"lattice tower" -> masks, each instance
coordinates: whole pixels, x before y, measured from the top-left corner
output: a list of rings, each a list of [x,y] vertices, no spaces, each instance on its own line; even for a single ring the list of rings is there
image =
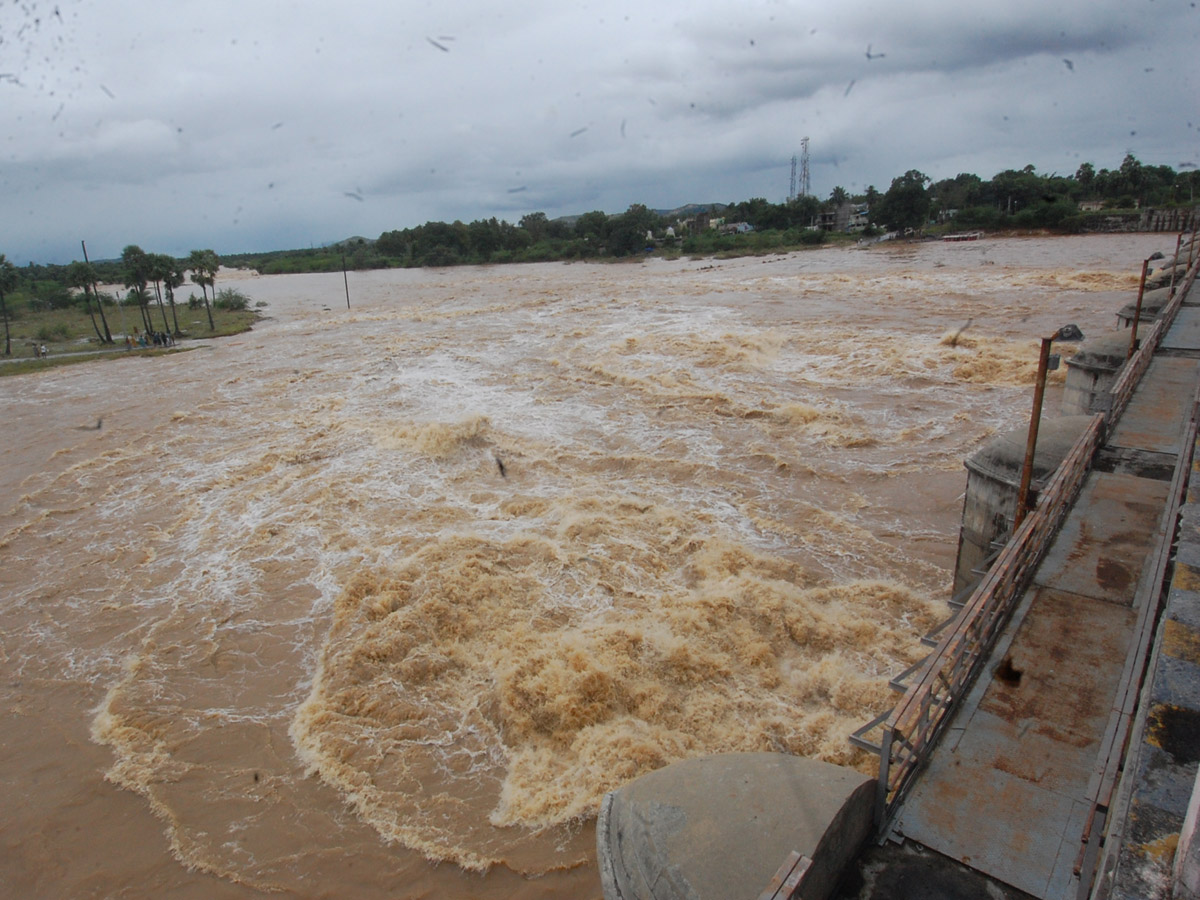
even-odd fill
[[[799,186],[800,196],[808,196],[811,191],[810,180],[809,157],[809,137],[804,137],[801,142],[801,153]]]

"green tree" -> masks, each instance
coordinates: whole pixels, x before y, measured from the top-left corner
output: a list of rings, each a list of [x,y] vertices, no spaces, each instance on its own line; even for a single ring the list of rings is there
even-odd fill
[[[952,179],[944,179],[929,187],[934,210],[941,212],[952,210],[960,210],[975,205],[981,193],[981,179],[973,174],[961,173]]]
[[[647,246],[647,235],[661,226],[661,218],[642,204],[632,204],[625,213],[615,218],[609,225],[608,250],[616,256],[624,256],[642,249]]]
[[[5,332],[5,356],[11,356],[11,339],[8,313],[6,299],[6,294],[10,294],[16,288],[18,275],[17,270],[13,263],[7,260],[4,254],[0,254],[0,313],[3,317]]]
[[[1121,183],[1120,193],[1131,194],[1142,200],[1143,179],[1143,164],[1131,154],[1127,154],[1124,158],[1119,169],[1119,176]]]
[[[839,208],[849,200],[849,195],[845,188],[839,185],[834,187],[830,194],[828,202],[831,208],[835,210]]]
[[[142,318],[143,325],[146,332],[154,331],[148,308],[149,297],[148,283],[150,264],[148,255],[137,245],[129,245],[124,248],[121,256],[123,267],[122,274],[123,284],[129,291],[129,296],[137,302]]]
[[[174,290],[184,284],[184,273],[181,266],[180,261],[170,257],[166,257],[171,263],[163,279],[163,284],[171,310],[174,327],[174,334],[178,337],[181,333],[178,323],[177,312],[175,303]]]
[[[165,254],[148,254],[147,269],[148,276],[154,286],[155,294],[163,322],[163,332],[170,332],[171,328],[167,320],[165,304],[163,300],[162,283],[170,275],[175,263],[173,258]]]
[[[879,219],[889,227],[898,230],[911,229],[920,230],[928,219],[931,202],[926,186],[930,180],[927,176],[916,170],[910,170],[904,175],[894,179],[881,204]]]
[[[878,207],[881,201],[881,196],[875,186],[872,184],[867,187],[864,197],[864,199],[868,207],[868,222],[873,223],[877,221],[878,211]]]
[[[607,238],[609,223],[609,218],[607,214],[598,210],[582,214],[576,221],[575,226],[576,235],[584,240],[595,249],[603,245]]]
[[[1080,187],[1085,197],[1089,196],[1094,185],[1096,174],[1094,166],[1089,162],[1084,162],[1078,168],[1075,174],[1074,179]]]
[[[376,243],[376,249],[381,255],[392,257],[404,257],[408,255],[410,244],[410,237],[407,230],[393,230],[381,234]]]
[[[522,216],[519,222],[520,227],[528,232],[533,243],[537,243],[549,236],[549,222],[544,212],[534,212]]]
[[[187,266],[191,271],[191,277],[192,283],[200,284],[211,331],[215,330],[211,307],[208,296],[207,288],[212,287],[215,295],[215,277],[219,267],[219,259],[213,250],[192,250],[187,261]]]
[[[466,226],[471,254],[474,259],[480,262],[489,262],[494,254],[502,248],[502,237],[499,223],[494,217],[489,220],[474,220]]]

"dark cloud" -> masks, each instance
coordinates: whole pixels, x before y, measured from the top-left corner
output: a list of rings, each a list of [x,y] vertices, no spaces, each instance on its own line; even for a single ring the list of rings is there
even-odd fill
[[[633,201],[658,206],[787,194],[791,155],[811,137],[814,192],[824,197],[834,185],[882,187],[911,167],[938,178],[1033,164],[1043,171],[1073,171],[1082,160],[1113,168],[1130,149],[1150,164],[1192,158],[1195,132],[1173,112],[1191,107],[1194,86],[1170,60],[1191,58],[1198,11],[1183,0],[1155,3],[1152,11],[1121,0],[1015,1],[986,5],[935,0],[827,3],[813,0],[735,7],[707,0],[577,7],[537,0],[511,7],[473,0],[447,5],[343,3],[332,28],[328,5],[301,0],[282,7],[222,0],[64,2],[53,4],[0,3],[0,187],[13,214],[0,218],[0,250],[13,259],[70,260],[82,235],[105,256],[132,242],[169,253],[206,245],[229,251],[316,243],[440,219],[624,210]]]

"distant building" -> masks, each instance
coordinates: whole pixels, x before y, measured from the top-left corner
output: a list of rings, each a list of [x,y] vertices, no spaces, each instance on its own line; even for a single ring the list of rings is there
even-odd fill
[[[1103,200],[1086,200],[1078,202],[1079,211],[1090,212],[1099,211],[1103,209]]]
[[[862,231],[869,226],[869,206],[866,204],[858,204],[853,206],[847,225],[846,230],[852,232]]]
[[[854,204],[846,202],[833,209],[825,210],[820,213],[817,224],[822,230],[831,231],[859,231],[865,229],[868,223],[869,209],[866,204]]]

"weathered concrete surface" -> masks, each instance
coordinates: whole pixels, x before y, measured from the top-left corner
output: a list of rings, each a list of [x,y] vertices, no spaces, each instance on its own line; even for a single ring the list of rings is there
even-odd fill
[[[1100,748],[1121,668],[1111,663],[1125,658],[1135,613],[1124,605],[1041,587],[1029,591],[1025,617],[1000,639],[991,676],[983,676],[904,806],[896,828],[904,835],[1036,897],[1062,897],[1069,883],[1087,812],[1086,796],[1093,765]]]
[[[1036,583],[1088,597],[1128,606],[1155,538],[1158,521],[1167,497],[1169,485],[1163,482],[1122,474],[1094,473],[1088,479],[1076,504],[1079,513],[1068,516],[1052,549],[1043,561],[1036,576]]]
[[[992,656],[991,666],[964,701],[941,744],[901,810],[896,832],[1037,898],[1059,898],[1078,887],[1074,869],[1090,809],[1091,784],[1122,677],[1122,663],[1133,646],[1138,590],[1159,539],[1159,524],[1169,491],[1168,482],[1126,474],[1093,471]],[[1168,453],[1181,447],[1198,373],[1195,360],[1155,358],[1109,444],[1123,434],[1126,447]]]
[[[972,454],[964,463],[970,472],[984,474],[989,478],[1015,487],[1019,486],[1025,455],[1028,432],[1026,427],[997,435]],[[1054,472],[1070,450],[1072,445],[1091,420],[1089,415],[1044,419],[1040,424],[1032,474],[1035,484],[1044,484]]]
[[[1107,399],[1107,393],[1117,379],[1124,366],[1130,349],[1131,337],[1127,331],[1117,331],[1095,337],[1083,344],[1075,355],[1065,360],[1068,370],[1062,401],[1061,410],[1064,417],[1105,411],[1099,406],[1101,398]]]
[[[1143,377],[1128,406],[1107,442],[1110,447],[1132,448],[1178,455],[1183,450],[1182,443],[1186,422],[1190,419],[1191,405],[1188,401],[1194,394],[1200,375],[1200,362],[1193,359],[1156,356]]]
[[[1010,535],[1018,497],[1028,432],[1027,427],[992,437],[963,463],[968,471],[952,595],[958,595],[981,580],[977,571],[991,552],[992,543],[1006,541]],[[1091,420],[1089,415],[1049,419],[1040,424],[1031,483],[1031,495],[1035,498]]]
[[[1195,353],[1200,354],[1200,308],[1192,306],[1181,306],[1171,326],[1163,338],[1160,348],[1162,352],[1171,353]]]
[[[1139,329],[1146,327],[1160,316],[1168,301],[1169,288],[1158,288],[1151,290],[1146,290],[1143,295],[1140,313],[1138,317]],[[1138,309],[1136,300],[1127,303],[1117,314],[1121,327],[1130,327]]]
[[[756,900],[793,850],[814,861],[804,882],[806,900],[827,898],[846,864],[856,855],[871,830],[875,780],[858,772],[815,760],[773,753],[722,754],[682,761],[640,777],[606,796],[597,826],[598,857],[605,897],[612,900]]]
[[[1119,849],[1103,861],[1099,878],[1109,900],[1167,900],[1172,897],[1188,897],[1186,884],[1175,889],[1175,880],[1186,873],[1200,883],[1200,848],[1193,842],[1178,849],[1189,808],[1197,804],[1195,793],[1200,765],[1200,449],[1194,446],[1191,450],[1191,481],[1181,514],[1174,572],[1156,639],[1139,731],[1132,738],[1130,756],[1113,815],[1120,840],[1111,843]],[[1190,853],[1192,869],[1186,866]]]

